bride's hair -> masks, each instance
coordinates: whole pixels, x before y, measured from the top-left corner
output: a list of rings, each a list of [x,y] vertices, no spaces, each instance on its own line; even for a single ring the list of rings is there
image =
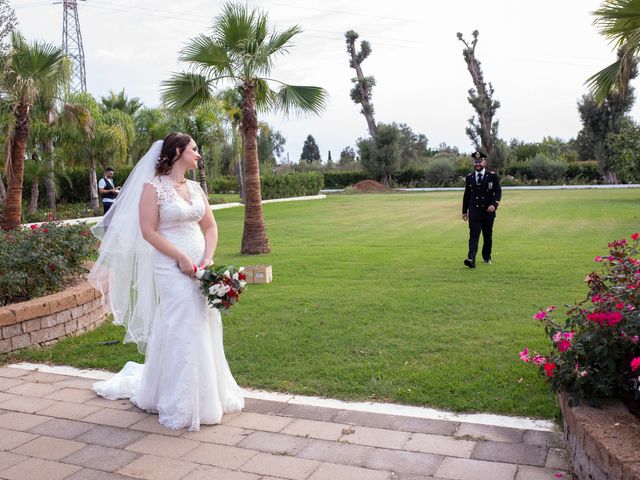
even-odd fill
[[[156,175],[165,175],[169,174],[174,164],[181,156],[191,141],[192,139],[189,135],[178,132],[171,132],[164,139],[161,152],[157,162],[156,171]]]

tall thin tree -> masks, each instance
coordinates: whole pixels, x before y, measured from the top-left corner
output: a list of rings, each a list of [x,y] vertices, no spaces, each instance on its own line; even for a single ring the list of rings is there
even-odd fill
[[[360,44],[360,50],[356,52],[355,42],[359,37],[358,33],[352,30],[350,30],[345,33],[347,49],[349,56],[349,63],[351,68],[355,69],[357,76],[351,80],[354,85],[350,93],[351,98],[357,105],[361,105],[361,112],[365,117],[370,134],[375,145],[377,133],[377,127],[374,118],[374,108],[371,102],[372,90],[376,83],[373,76],[364,76],[361,65],[364,60],[371,54],[371,47],[368,41],[362,40]]]
[[[487,155],[491,154],[498,139],[498,121],[494,119],[495,114],[500,105],[499,101],[493,99],[494,89],[490,82],[487,86],[484,80],[480,62],[476,58],[475,51],[479,33],[477,29],[472,32],[473,41],[469,45],[464,39],[462,33],[458,32],[457,37],[464,45],[463,56],[475,87],[468,91],[468,100],[476,112],[477,117],[471,117],[468,121],[469,125],[465,131],[477,149],[482,149]]]

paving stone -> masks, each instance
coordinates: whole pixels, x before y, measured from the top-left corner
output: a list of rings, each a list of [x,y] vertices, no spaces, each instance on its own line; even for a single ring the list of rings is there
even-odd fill
[[[249,398],[245,398],[245,406],[243,410],[245,412],[257,413],[264,414],[277,414],[288,406],[286,402],[281,402],[257,399]]]
[[[0,452],[0,472],[12,466],[17,464],[28,458],[28,457],[7,452]],[[2,474],[0,473],[0,477]],[[11,432],[14,433],[16,432]]]
[[[391,476],[390,480],[443,480],[441,479],[436,479],[435,477],[431,476],[427,476],[411,474],[401,473],[394,472],[392,478]],[[493,479],[491,480],[495,480],[497,479]]]
[[[8,400],[15,398],[19,398],[17,395],[9,394],[2,392],[0,392],[0,403],[5,402]]]
[[[437,435],[414,433],[409,441],[403,447],[404,450],[445,455],[449,456],[465,458],[470,458],[471,454],[475,446],[475,442],[466,440],[459,439],[456,437]]]
[[[223,425],[213,425],[209,426],[201,426],[200,431],[183,433],[182,437],[187,439],[210,443],[214,443],[228,445],[235,445],[246,438],[246,437],[254,431],[231,426]]]
[[[73,388],[90,390],[92,385],[97,382],[95,379],[91,379],[79,377],[71,377],[56,383],[57,385],[63,388]]]
[[[309,441],[305,438],[277,433],[263,432],[254,432],[237,445],[240,447],[266,452],[285,455],[295,455],[306,446]]]
[[[60,438],[69,439],[73,439],[93,428],[93,425],[77,421],[53,418],[28,430],[31,433],[38,435],[43,435]],[[79,439],[79,441],[84,441],[86,440]]]
[[[2,472],[2,478],[10,480],[61,480],[66,478],[81,468],[81,467],[51,461],[38,458],[30,458],[17,464]]]
[[[117,427],[128,427],[147,417],[149,414],[112,409],[108,409],[100,409],[96,412],[82,419],[87,422]]]
[[[462,423],[454,435],[458,437],[473,437],[471,438],[465,438],[471,440],[486,440],[500,442],[517,443],[521,442],[524,434],[523,430],[504,427],[466,423]]]
[[[148,434],[138,431],[134,431],[127,429],[115,427],[90,424],[84,424],[90,427],[87,431],[77,438],[76,440],[91,444],[101,445],[101,446],[117,448],[124,448],[133,443],[141,439]]]
[[[273,415],[267,415],[243,412],[235,416],[232,420],[227,423],[228,425],[262,431],[278,432],[284,428],[287,425],[292,422],[292,419]]]
[[[73,403],[83,403],[88,400],[95,398],[95,394],[94,392],[82,389],[70,388],[63,388],[51,394],[46,396],[45,398],[54,400],[65,401]]]
[[[527,430],[524,434],[523,439],[523,443],[533,445],[537,445],[549,447],[557,447],[563,444],[560,432],[555,432],[532,430]]]
[[[109,408],[119,410],[131,410],[134,405],[127,399],[110,400],[103,398],[95,396],[97,395],[92,391],[93,398],[84,402],[86,405],[99,406],[97,407]]]
[[[393,429],[418,433],[452,436],[461,423],[435,419],[429,419],[410,417],[397,416],[389,428]]]
[[[15,388],[19,386],[24,384],[24,382],[19,378],[12,378],[0,377],[0,391],[5,391],[5,392],[10,389]]]
[[[140,457],[137,453],[96,445],[88,445],[80,450],[64,458],[64,462],[73,464],[88,468],[105,471],[113,472],[122,468]]]
[[[265,478],[254,474],[229,470],[211,466],[200,465],[196,470],[194,470],[180,480],[260,480]]]
[[[438,468],[443,460],[442,456],[428,453],[412,452],[384,449],[376,449],[366,459],[364,466],[373,469],[390,471],[402,473],[425,475],[432,475]]]
[[[375,451],[372,447],[345,444],[320,440],[309,440],[309,444],[300,452],[297,455],[297,457],[321,461],[325,462],[343,464],[357,466],[364,466],[366,458]]]
[[[411,433],[376,428],[357,426],[343,430],[343,436],[338,440],[341,442],[376,447],[394,449],[401,449],[404,444],[409,440]]]
[[[42,372],[36,371],[32,371],[22,378],[27,381],[34,383],[48,383],[52,384],[58,382],[71,379],[71,376],[49,373]]]
[[[11,430],[26,431],[35,426],[49,420],[49,418],[38,415],[29,414],[17,412],[8,412],[0,415],[0,428],[5,428]]]
[[[200,442],[186,439],[154,434],[150,434],[130,445],[126,449],[129,451],[145,454],[162,456],[172,458],[182,458],[189,452],[193,450],[200,445]]]
[[[391,415],[363,412],[358,411],[340,410],[332,421],[336,423],[341,423],[380,428],[390,428],[396,420],[396,417]]]
[[[457,480],[513,480],[516,474],[517,469],[517,465],[468,459],[446,457],[435,473],[435,478],[441,478]]]
[[[0,450],[7,451],[11,450],[35,439],[37,436],[29,433],[19,432],[4,429],[0,427]]]
[[[341,465],[329,463],[322,463],[318,469],[307,479],[310,480],[334,480],[338,479],[343,480],[386,480],[390,478],[392,474],[388,471],[374,470],[350,466]]]
[[[84,447],[84,443],[69,440],[46,436],[41,436],[16,448],[11,452],[18,454],[50,460],[58,460],[71,454]]]
[[[137,430],[138,430],[150,433],[156,433],[164,435],[173,436],[181,436],[187,429],[179,430],[173,430],[166,427],[160,424],[156,415],[148,415],[143,419],[127,428]]]
[[[0,408],[12,411],[27,413],[34,413],[54,405],[57,401],[35,397],[17,396],[0,404]]]
[[[180,478],[199,467],[195,464],[174,459],[167,459],[155,456],[146,455],[139,458],[118,471],[119,474],[136,478],[141,478],[149,480],[175,480]]]
[[[222,445],[206,443],[201,445],[184,456],[184,459],[192,462],[220,467],[230,469],[237,469],[251,458],[259,452],[253,450],[245,449]]]
[[[44,383],[31,383],[27,382],[6,390],[4,390],[8,393],[18,395],[22,395],[34,397],[44,397],[60,389],[61,388],[54,384]],[[24,376],[21,380],[25,378]]]
[[[125,477],[121,475],[115,473],[96,470],[92,469],[84,468],[70,476],[64,480],[126,480],[132,477]]]
[[[242,466],[243,471],[265,475],[277,476],[281,478],[296,480],[305,480],[320,464],[320,462],[298,458],[279,455],[274,455],[266,453],[259,453]]]
[[[523,465],[519,467],[515,480],[558,480],[558,478],[569,480],[570,478],[566,471],[528,466]],[[559,477],[555,476],[557,475],[562,475]]]
[[[74,420],[81,420],[100,410],[99,407],[90,406],[82,404],[78,404],[67,402],[59,402],[54,405],[38,412],[41,415],[45,415],[53,417]]]
[[[0,377],[10,378],[14,378],[26,376],[29,372],[29,371],[23,369],[15,368],[1,367],[0,370]]]
[[[566,470],[570,469],[566,451],[555,448],[551,448],[548,453],[545,465],[546,468]]]
[[[286,407],[279,415],[292,417],[300,419],[305,419],[323,421],[332,421],[340,411],[340,410],[334,408],[318,407],[295,404],[287,404]]]
[[[481,460],[487,460],[508,463],[514,463],[537,466],[544,466],[546,460],[548,448],[542,446],[532,445],[497,442],[486,441],[479,441],[476,445],[472,453],[471,458]]]
[[[281,433],[325,440],[338,440],[343,434],[343,430],[349,427],[346,425],[320,421],[301,419],[303,420],[295,420],[284,428]]]

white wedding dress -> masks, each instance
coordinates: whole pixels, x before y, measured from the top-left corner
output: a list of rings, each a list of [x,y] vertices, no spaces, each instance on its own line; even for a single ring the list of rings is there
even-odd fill
[[[109,380],[95,383],[92,388],[100,396],[110,399],[129,398],[133,404],[149,412],[159,413],[159,422],[167,428],[197,430],[201,424],[219,424],[224,413],[239,411],[244,407],[243,393],[232,376],[224,354],[221,316],[218,310],[209,308],[197,281],[179,271],[176,260],[154,250],[154,275],[159,301],[158,315],[148,342],[144,366],[130,361],[122,370]],[[204,255],[205,241],[198,223],[206,209],[199,184],[189,180],[187,186],[191,202],[187,202],[177,194],[168,176],[158,176],[150,182],[157,192],[159,208],[158,232],[193,259],[195,265]]]

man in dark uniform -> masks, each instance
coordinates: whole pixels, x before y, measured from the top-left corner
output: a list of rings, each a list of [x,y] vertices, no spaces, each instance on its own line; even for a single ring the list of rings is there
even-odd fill
[[[486,170],[486,156],[483,152],[477,151],[472,154],[474,168],[474,172],[466,176],[462,208],[462,219],[469,222],[470,237],[468,254],[463,263],[470,268],[475,268],[475,260],[478,248],[480,234],[482,231],[483,241],[482,256],[485,263],[491,264],[492,236],[492,231],[497,209],[501,198],[501,188],[498,175]]]
[[[98,187],[99,193],[102,197],[103,209],[103,214],[106,214],[115,201],[115,199],[118,194],[120,190],[120,187],[115,187],[113,178],[114,174],[113,168],[107,167],[104,174],[103,178],[98,182]]]

